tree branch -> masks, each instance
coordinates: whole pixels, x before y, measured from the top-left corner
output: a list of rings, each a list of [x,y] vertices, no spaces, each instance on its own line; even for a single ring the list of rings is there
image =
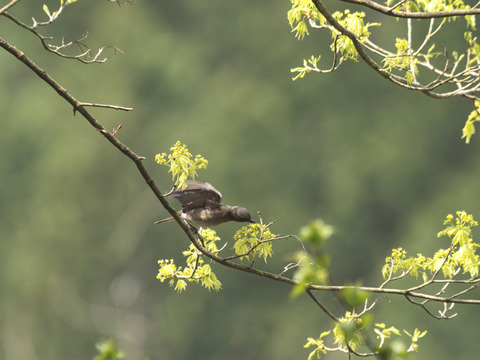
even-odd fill
[[[120,106],[116,105],[105,104],[91,103],[86,103],[83,102],[79,103],[79,106],[86,107],[93,107],[108,108],[116,110],[129,111],[133,111],[133,108],[129,107]]]
[[[64,58],[74,59],[86,64],[95,63],[102,63],[107,61],[109,57],[100,58],[104,51],[109,48],[123,53],[120,49],[110,45],[104,46],[98,49],[97,53],[93,55],[91,49],[82,42],[88,37],[88,33],[82,36],[79,40],[72,41],[65,43],[64,37],[62,40],[61,45],[53,45],[48,43],[47,41],[52,40],[52,37],[46,37],[39,33],[36,29],[39,26],[43,26],[51,24],[56,19],[60,13],[59,12],[47,22],[39,23],[34,20],[34,24],[30,27],[5,11],[4,12],[0,12],[0,14],[7,18],[22,28],[30,32],[40,39],[43,47],[48,51]],[[62,50],[72,46],[73,45],[78,45],[81,50],[81,53],[77,55],[68,55],[61,52]],[[67,5],[63,5],[60,9],[62,9]]]
[[[460,16],[475,15],[480,15],[480,10],[477,6],[478,4],[473,7],[469,9],[457,10],[446,11],[428,12],[417,12],[403,11],[393,10],[405,2],[403,1],[391,7],[384,6],[370,0],[341,0],[345,2],[354,4],[364,6],[381,13],[385,15],[392,16],[397,18],[416,19],[422,19],[443,18]]]
[[[5,6],[0,9],[0,14],[4,13],[7,10],[14,5],[20,1],[21,0],[11,0],[13,1],[9,1],[11,2],[5,5]]]

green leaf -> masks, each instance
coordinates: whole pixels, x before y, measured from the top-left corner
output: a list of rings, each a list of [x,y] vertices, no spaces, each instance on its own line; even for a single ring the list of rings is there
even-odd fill
[[[185,280],[179,279],[176,284],[175,288],[175,292],[176,291],[180,293],[183,292],[186,288],[187,284]]]
[[[403,330],[405,334],[411,337],[412,342],[410,348],[406,351],[411,352],[416,352],[418,349],[418,345],[417,343],[420,338],[424,337],[427,333],[427,331],[420,332],[416,327],[413,334],[413,335],[408,332],[405,330]]]
[[[480,112],[478,111],[478,107],[472,111],[469,115],[466,122],[464,127],[462,130],[462,139],[465,138],[465,144],[469,144],[471,138],[475,133],[475,127],[474,123],[478,121],[480,121]]]
[[[324,331],[326,332],[322,332],[318,339],[315,339],[311,337],[307,338],[307,342],[304,346],[304,348],[307,348],[312,346],[316,346],[316,348],[309,354],[308,359],[310,360],[314,358],[316,356],[317,359],[320,359],[321,355],[321,353],[326,354],[327,351],[324,344],[324,341],[321,339],[331,333],[329,332],[331,331]]]
[[[327,267],[329,262],[327,257],[323,256],[315,260],[308,256],[303,252],[298,252],[294,254],[294,259],[299,265],[293,276],[293,279],[298,282],[293,288],[290,294],[290,297],[294,298],[302,294],[307,287],[311,284],[327,284],[329,275]]]
[[[327,225],[322,219],[317,219],[317,220],[310,222],[308,226],[305,226],[300,229],[300,233],[299,235],[302,240],[314,246],[319,248],[323,245],[324,241],[331,237],[335,233],[333,226]]]
[[[45,4],[43,4],[43,11],[47,14],[50,19],[51,17],[51,15],[47,5]]]
[[[344,289],[341,293],[343,300],[349,305],[353,308],[364,304],[366,300],[370,297],[370,293],[367,292],[358,288],[361,286],[357,284],[357,285]]]

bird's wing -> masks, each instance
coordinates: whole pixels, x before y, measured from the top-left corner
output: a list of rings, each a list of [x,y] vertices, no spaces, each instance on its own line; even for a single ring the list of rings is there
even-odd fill
[[[195,208],[204,207],[208,203],[215,203],[220,204],[222,199],[221,193],[217,190],[209,183],[204,183],[193,181],[187,181],[187,186],[184,190],[180,190],[172,192],[169,196],[177,199],[180,203],[184,212]]]

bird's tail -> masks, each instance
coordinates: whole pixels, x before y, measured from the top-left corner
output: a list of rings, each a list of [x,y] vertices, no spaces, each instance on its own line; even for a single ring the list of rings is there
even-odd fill
[[[174,220],[174,218],[173,217],[170,217],[160,220],[154,222],[154,224],[159,224],[167,222]],[[178,211],[178,215],[181,215],[182,212],[180,211]]]

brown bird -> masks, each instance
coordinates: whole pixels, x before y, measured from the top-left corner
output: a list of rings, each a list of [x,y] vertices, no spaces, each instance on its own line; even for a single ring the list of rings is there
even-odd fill
[[[244,222],[254,223],[247,209],[239,206],[230,206],[221,203],[222,197],[221,193],[210,184],[193,181],[187,181],[187,187],[182,190],[174,191],[167,196],[175,198],[180,202],[182,209],[179,214],[185,221],[194,226],[205,227],[213,227],[229,221]],[[173,220],[173,216],[154,223],[158,224]]]

